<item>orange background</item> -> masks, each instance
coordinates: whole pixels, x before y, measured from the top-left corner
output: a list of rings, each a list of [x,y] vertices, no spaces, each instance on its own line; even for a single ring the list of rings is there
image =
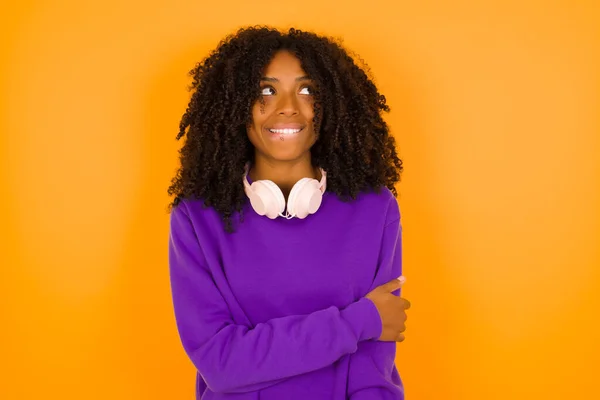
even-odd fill
[[[393,108],[388,120],[397,138],[406,169],[400,188],[403,217],[406,285],[403,294],[412,301],[406,341],[398,347],[397,364],[406,386],[407,400],[594,399],[598,393],[600,281],[600,4],[595,1],[372,1],[366,9],[363,1],[246,2],[160,1],[30,1],[1,5],[0,70],[0,172],[2,179],[1,360],[0,399],[193,399],[194,372],[179,343],[171,307],[167,259],[168,214],[166,189],[177,165],[177,126],[189,98],[187,72],[226,34],[243,25],[265,23],[281,27],[293,26],[345,38],[345,44],[368,62],[377,83]]]

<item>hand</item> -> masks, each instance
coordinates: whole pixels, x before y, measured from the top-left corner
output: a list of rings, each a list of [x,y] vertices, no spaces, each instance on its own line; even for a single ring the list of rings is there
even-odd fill
[[[405,310],[410,308],[410,301],[390,293],[401,288],[404,282],[404,277],[400,277],[376,288],[365,296],[374,303],[381,317],[383,329],[381,335],[378,339],[379,341],[402,342],[406,337],[401,333],[405,331],[405,322],[407,318]]]

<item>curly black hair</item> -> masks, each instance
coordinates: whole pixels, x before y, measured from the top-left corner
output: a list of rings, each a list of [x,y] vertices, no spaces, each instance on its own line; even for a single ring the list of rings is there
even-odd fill
[[[176,195],[169,207],[169,211],[184,198],[202,199],[204,206],[213,208],[222,215],[226,232],[233,232],[231,217],[236,211],[243,218],[242,207],[247,200],[242,183],[246,162],[254,162],[254,148],[247,136],[246,130],[252,119],[251,112],[253,104],[260,99],[260,79],[265,68],[278,50],[287,50],[298,58],[303,69],[315,84],[315,110],[314,123],[317,140],[310,150],[312,164],[327,170],[327,191],[334,192],[343,202],[355,199],[360,192],[372,190],[379,192],[384,185],[397,197],[395,185],[399,180],[403,167],[395,149],[395,141],[381,115],[383,111],[389,112],[390,108],[367,73],[368,69],[364,61],[357,57],[363,67],[359,67],[338,40],[291,28],[286,34],[272,27],[255,26],[243,28],[224,38],[212,52],[188,73],[194,80],[190,88],[192,96],[179,124],[178,140],[187,133],[187,137],[180,151],[180,166],[168,190],[169,196]]]

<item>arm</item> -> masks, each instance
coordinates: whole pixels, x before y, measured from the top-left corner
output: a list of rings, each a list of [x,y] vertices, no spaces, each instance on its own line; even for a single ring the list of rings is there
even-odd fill
[[[350,356],[348,387],[347,395],[350,400],[404,400],[404,389],[395,365],[396,343],[373,340],[369,340],[359,343],[357,352]],[[397,219],[392,215],[393,221],[388,223],[384,229],[379,264],[375,279],[369,291],[389,281],[402,275],[402,230],[399,213],[396,208]],[[400,290],[392,293],[399,296]]]
[[[364,298],[342,309],[333,306],[307,315],[295,315],[276,318],[252,327],[236,324],[223,297],[214,283],[210,272],[205,263],[202,252],[184,205],[180,204],[171,212],[169,243],[169,263],[174,310],[179,334],[185,351],[210,388],[214,392],[245,392],[258,390],[275,384],[289,377],[313,371],[330,365],[343,356],[355,352],[359,342],[379,337],[381,333],[381,321],[375,305],[369,300]]]

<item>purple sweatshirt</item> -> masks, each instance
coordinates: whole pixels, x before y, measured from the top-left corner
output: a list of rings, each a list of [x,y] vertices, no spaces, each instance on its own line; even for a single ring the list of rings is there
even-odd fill
[[[248,201],[244,207],[244,222],[235,224],[236,232],[230,235],[224,231],[221,217],[213,208],[204,208],[200,200],[185,200],[171,212],[169,242],[169,261],[172,295],[177,328],[185,351],[196,368],[196,398],[206,400],[218,399],[303,400],[393,400],[404,399],[403,385],[395,365],[396,342],[377,341],[382,332],[382,322],[374,303],[364,297],[370,291],[402,274],[401,224],[398,202],[386,187],[379,193],[362,193],[355,201],[343,202],[330,192],[325,192],[320,210],[304,219],[270,219],[255,213]]]

